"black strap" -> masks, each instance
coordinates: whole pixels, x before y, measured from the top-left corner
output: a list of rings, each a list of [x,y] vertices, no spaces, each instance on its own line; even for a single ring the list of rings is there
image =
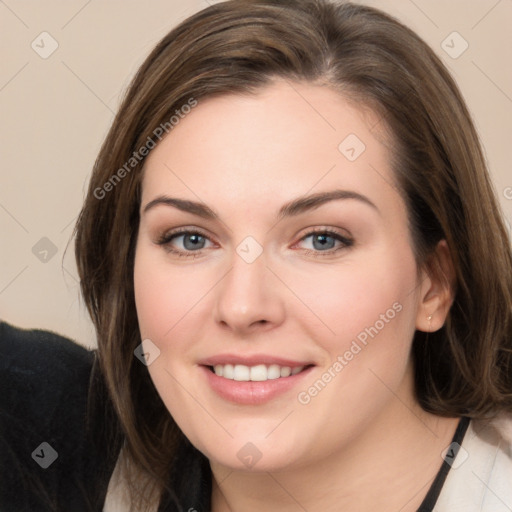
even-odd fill
[[[443,486],[449,471],[451,467],[451,463],[447,459],[453,461],[456,457],[470,422],[470,418],[466,417],[462,417],[459,422],[458,426],[453,436],[452,443],[457,443],[451,451],[445,456],[444,461],[422,503],[416,512],[432,512],[441,492]]]

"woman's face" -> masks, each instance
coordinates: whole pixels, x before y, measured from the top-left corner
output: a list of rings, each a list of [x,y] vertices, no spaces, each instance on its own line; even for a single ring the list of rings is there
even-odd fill
[[[146,161],[134,273],[136,306],[144,349],[152,355],[148,369],[157,390],[174,419],[194,445],[214,463],[232,468],[266,470],[304,466],[344,449],[379,424],[392,424],[413,402],[410,348],[429,278],[419,280],[408,228],[406,207],[394,184],[388,148],[383,144],[382,123],[376,115],[360,110],[326,87],[277,81],[254,96],[228,95],[201,101],[150,154]]]

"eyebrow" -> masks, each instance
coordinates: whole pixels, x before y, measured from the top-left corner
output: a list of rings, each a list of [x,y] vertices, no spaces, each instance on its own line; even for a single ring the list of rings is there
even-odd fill
[[[194,214],[205,219],[219,219],[218,215],[211,209],[203,203],[165,196],[158,196],[147,204],[143,209],[143,213],[145,213],[149,210],[159,205],[165,205],[174,207],[182,211]]]
[[[356,200],[371,207],[379,212],[378,208],[370,199],[363,195],[354,191],[336,189],[331,191],[321,192],[298,198],[282,206],[278,215],[278,219],[290,216],[294,216],[316,208],[328,202],[336,200],[346,200],[351,199]]]
[[[321,192],[298,198],[287,203],[280,208],[277,218],[280,220],[286,217],[295,216],[310,210],[317,208],[326,203],[336,200],[356,200],[374,209],[379,212],[378,207],[369,199],[365,196],[354,191],[336,189],[331,191]],[[149,202],[143,209],[143,213],[159,205],[165,205],[174,207],[182,211],[190,213],[209,220],[218,220],[219,216],[216,212],[203,203],[161,195],[157,197]]]

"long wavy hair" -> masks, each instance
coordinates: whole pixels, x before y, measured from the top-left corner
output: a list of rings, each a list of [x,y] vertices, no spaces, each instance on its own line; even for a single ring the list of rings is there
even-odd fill
[[[435,333],[416,332],[413,342],[416,396],[423,409],[439,416],[485,417],[512,407],[512,257],[507,233],[493,190],[477,133],[459,89],[440,59],[415,33],[384,12],[366,6],[323,0],[231,0],[208,7],[182,22],[160,41],[141,66],[128,89],[94,165],[88,191],[76,228],[76,255],[83,296],[96,330],[98,346],[96,370],[104,380],[123,439],[128,462],[151,483],[138,497],[148,503],[172,491],[172,475],[176,473],[176,453],[188,443],[158,395],[145,366],[134,357],[134,350],[141,342],[134,299],[133,272],[144,160],[139,150],[151,140],[158,142],[155,133],[190,101],[232,93],[253,94],[276,78],[330,87],[355,103],[377,113],[389,136],[394,174],[406,203],[416,259],[420,269],[440,239],[448,243],[455,271],[455,298],[444,327]]]

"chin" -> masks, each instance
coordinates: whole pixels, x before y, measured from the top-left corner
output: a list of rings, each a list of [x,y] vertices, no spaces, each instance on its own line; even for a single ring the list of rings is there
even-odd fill
[[[238,471],[255,473],[262,472],[277,472],[299,467],[306,464],[297,449],[297,444],[288,439],[276,438],[271,441],[260,435],[260,440],[250,441],[236,437],[221,445],[218,443],[205,449],[200,449],[212,464],[220,465],[233,471]]]

